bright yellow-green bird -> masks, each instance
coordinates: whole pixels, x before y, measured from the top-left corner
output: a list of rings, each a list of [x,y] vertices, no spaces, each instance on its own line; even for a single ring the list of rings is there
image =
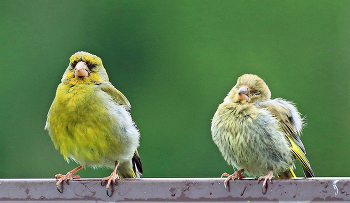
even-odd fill
[[[66,174],[67,175],[58,174],[54,177],[60,178],[56,185],[58,190],[61,192],[60,185],[63,180],[67,182],[73,178],[81,178],[77,176],[72,175],[82,168],[87,166],[96,167],[106,167],[114,169],[110,176],[102,179],[102,183],[107,180],[107,195],[111,183],[120,178],[135,178],[142,174],[142,167],[138,151],[140,133],[132,119],[129,111],[131,106],[126,97],[109,82],[108,76],[100,58],[95,55],[82,51],[76,53],[70,57],[70,62],[57,89],[55,98],[48,113],[45,129],[47,129],[55,146],[68,162],[70,158],[81,165]]]
[[[234,180],[240,178],[245,177],[240,173],[245,172],[254,176],[261,176],[258,180],[264,179],[263,188],[263,193],[266,193],[266,181],[272,179],[274,173],[281,177],[296,177],[293,171],[295,158],[298,158],[302,165],[304,173],[306,177],[314,177],[314,173],[306,156],[305,148],[300,138],[304,122],[294,104],[288,101],[279,98],[271,100],[271,93],[267,85],[260,77],[250,74],[245,74],[238,78],[237,83],[230,91],[222,104],[220,104],[212,120],[211,130],[213,141],[218,147],[225,160],[231,165],[238,169],[234,174],[230,175],[225,173],[221,176],[228,176],[225,182],[225,187],[230,179]]]

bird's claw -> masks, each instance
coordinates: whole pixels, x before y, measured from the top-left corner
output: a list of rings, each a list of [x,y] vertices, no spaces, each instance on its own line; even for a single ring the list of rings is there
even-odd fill
[[[111,197],[113,194],[113,185],[111,188],[111,194],[109,194],[109,189],[110,188],[106,189],[106,193],[108,197]]]
[[[225,172],[221,175],[221,179],[223,176],[229,176],[231,175]]]
[[[107,196],[111,197],[113,193],[113,184],[112,185],[111,190],[111,194],[109,194],[109,188],[112,182],[113,183],[115,183],[116,185],[118,178],[119,180],[119,176],[117,174],[113,174],[113,172],[111,175],[107,177],[102,179],[101,184],[102,187],[104,185],[102,184],[106,181],[107,181],[106,188],[106,192]]]
[[[242,170],[237,171],[231,175],[227,173],[226,172],[221,175],[221,179],[223,176],[227,176],[227,178],[224,183],[225,189],[227,189],[227,185],[229,184],[229,180],[233,179],[231,180],[236,181],[234,180],[239,178],[243,178],[247,177],[240,174],[244,172],[244,169],[240,169]]]
[[[266,176],[262,176],[258,178],[258,185],[260,181],[260,180],[264,179],[262,190],[262,193],[265,194],[266,194],[267,190],[267,180],[271,181],[269,182],[272,183],[272,178],[274,177],[273,175],[273,171],[270,171]]]
[[[63,184],[61,184],[64,180],[69,186],[69,180],[72,179],[79,179],[80,177],[79,175],[73,176],[73,174],[69,172],[66,175],[58,174],[55,175],[56,180],[57,179],[59,178],[58,182],[56,184],[57,190],[61,193],[63,193]]]
[[[59,184],[61,185],[56,185],[57,189],[60,193],[63,193],[63,185]]]

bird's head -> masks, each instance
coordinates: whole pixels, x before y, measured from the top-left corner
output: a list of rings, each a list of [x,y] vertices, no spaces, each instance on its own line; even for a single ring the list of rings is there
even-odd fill
[[[62,83],[68,83],[72,85],[83,84],[99,84],[103,82],[107,82],[109,79],[106,71],[103,66],[102,61],[98,56],[85,52],[81,51],[74,54],[70,57],[70,62],[62,78]]]
[[[250,74],[245,74],[238,78],[237,83],[231,90],[225,99],[225,101],[227,101],[237,103],[247,103],[245,102],[251,103],[265,101],[269,100],[271,96],[271,92],[266,84],[261,78],[256,75]]]

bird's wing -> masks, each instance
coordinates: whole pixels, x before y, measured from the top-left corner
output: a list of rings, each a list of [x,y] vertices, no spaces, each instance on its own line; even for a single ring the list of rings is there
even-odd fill
[[[136,149],[133,157],[132,160],[133,165],[133,169],[135,172],[135,174],[137,170],[142,176],[143,172],[143,171],[140,157],[137,150]]]
[[[293,154],[298,158],[302,165],[304,173],[306,177],[314,177],[314,173],[308,160],[304,153],[300,148],[294,141],[290,136],[287,136],[291,145],[291,147],[290,147]]]
[[[271,100],[264,102],[257,103],[259,107],[265,108],[274,116],[276,117],[282,130],[285,135],[292,138],[300,148],[303,152],[305,155],[306,153],[305,148],[301,140],[300,141],[300,136],[303,125],[303,121],[298,112],[292,103],[286,101],[281,99],[273,99],[275,100]]]
[[[302,164],[305,176],[308,177],[313,177],[314,174],[307,158],[305,155],[306,153],[305,147],[300,139],[300,136],[303,125],[303,121],[299,113],[293,104],[293,103],[280,99],[270,100],[265,102],[261,102],[256,104],[262,108],[266,108],[274,116],[275,116],[278,121],[280,127],[282,131],[286,137],[291,149],[292,153],[299,159]]]
[[[103,83],[99,84],[100,89],[110,95],[118,104],[128,106],[126,107],[131,108],[131,106],[129,102],[125,96],[110,83]]]

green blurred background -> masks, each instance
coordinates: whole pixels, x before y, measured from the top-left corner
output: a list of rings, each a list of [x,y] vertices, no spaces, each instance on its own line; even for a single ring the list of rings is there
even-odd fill
[[[79,0],[33,1],[3,0],[0,4],[0,63],[0,178],[53,178],[56,173],[65,173],[77,166],[74,162],[66,163],[61,155],[55,150],[48,134],[44,129],[47,112],[54,98],[56,88],[72,54],[82,50],[101,56],[112,83],[127,96],[133,107],[131,113],[141,132],[141,145],[139,149],[144,170],[144,177],[219,177],[222,172],[232,173],[234,169],[225,162],[211,138],[210,126],[212,116],[239,76],[245,73],[254,73],[263,78],[271,89],[273,98],[280,97],[293,101],[308,122],[302,138],[316,176],[350,176],[349,148],[350,144],[349,106],[350,92],[350,1],[300,1],[283,1],[211,0],[151,0],[86,1]],[[83,177],[102,177],[110,174],[110,169],[88,169],[77,173]],[[296,170],[296,176],[304,176],[299,163]]]

